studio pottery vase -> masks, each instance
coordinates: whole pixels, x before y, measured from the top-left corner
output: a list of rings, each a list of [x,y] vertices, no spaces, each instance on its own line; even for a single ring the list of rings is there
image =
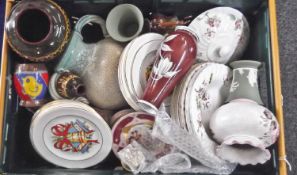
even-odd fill
[[[88,66],[86,71],[83,77],[83,81],[85,85],[86,91],[86,95],[91,104],[99,108],[103,109],[116,110],[125,107],[127,104],[120,90],[117,73],[118,73],[118,67],[119,61],[123,48],[120,44],[110,38],[102,40],[96,44],[93,55],[94,57],[93,63]]]

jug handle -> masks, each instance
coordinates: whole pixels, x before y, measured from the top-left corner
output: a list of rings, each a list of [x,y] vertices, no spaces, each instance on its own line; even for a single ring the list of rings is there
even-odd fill
[[[86,15],[82,17],[81,17],[75,26],[74,32],[75,31],[81,38],[81,39],[83,38],[81,32],[84,26],[91,23],[95,23],[100,25],[102,32],[102,33],[104,37],[105,38],[109,37],[106,27],[106,23],[104,19],[99,16],[95,15]]]

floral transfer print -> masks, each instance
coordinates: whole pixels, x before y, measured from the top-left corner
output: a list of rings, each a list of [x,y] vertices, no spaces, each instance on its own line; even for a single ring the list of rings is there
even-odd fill
[[[211,30],[212,29],[207,28],[207,30],[205,34],[203,35],[205,35],[209,38],[211,38],[215,37],[216,32]]]
[[[243,20],[241,19],[237,19],[235,22],[235,30],[241,30],[242,28]]]
[[[96,131],[89,129],[89,128],[86,122],[82,122],[79,120],[74,121],[76,122],[71,122],[63,124],[58,124],[52,127],[51,131],[53,135],[54,146],[55,148],[65,152],[72,152],[77,153],[75,152],[86,153],[91,148],[93,144],[99,144],[100,142],[96,139],[93,138],[94,132]]]
[[[205,109],[209,108],[210,102],[209,103],[210,98],[209,94],[207,92],[207,87],[205,87],[209,84],[205,81],[203,82],[203,86],[199,87],[199,89],[195,89],[195,90],[197,94],[196,100],[197,106],[197,107],[201,109],[201,108]]]
[[[206,22],[210,27],[216,27],[216,28],[220,27],[221,21],[216,15],[212,17],[209,17],[207,13],[206,15],[208,18]]]
[[[197,129],[197,133],[200,133],[200,135],[202,138],[205,132],[205,129],[201,120],[197,120],[198,125]]]
[[[265,144],[269,146],[270,146],[272,142],[273,144],[278,136],[279,130],[277,121],[275,119],[274,115],[267,109],[265,109],[260,117],[261,119],[260,124],[267,129],[267,132],[261,137],[259,139],[264,141]],[[272,138],[271,140],[266,140],[270,138]],[[272,137],[271,136],[272,134]]]
[[[134,130],[133,132],[132,130],[130,137],[129,135],[128,142],[129,144],[133,142],[131,141],[136,141],[140,139],[142,137],[141,133],[138,132],[138,130]]]

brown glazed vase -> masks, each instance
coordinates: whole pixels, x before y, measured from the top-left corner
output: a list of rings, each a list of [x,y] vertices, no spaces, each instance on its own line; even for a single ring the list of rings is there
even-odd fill
[[[164,99],[172,92],[174,88],[177,84],[188,71],[192,65],[194,61],[196,56],[197,50],[196,46],[197,38],[193,32],[187,27],[183,26],[180,26],[176,28],[177,29],[165,38],[158,53],[158,58],[155,62],[150,77],[146,86],[142,100],[139,101],[139,105],[140,105],[142,109],[148,112],[153,113],[154,109],[159,108]]]
[[[25,59],[30,61],[39,62],[51,60],[55,58],[61,54],[64,50],[69,39],[71,33],[70,24],[69,20],[64,10],[57,4],[51,0],[22,0],[13,7],[11,12],[7,19],[6,26],[7,40],[12,49],[20,56]]]

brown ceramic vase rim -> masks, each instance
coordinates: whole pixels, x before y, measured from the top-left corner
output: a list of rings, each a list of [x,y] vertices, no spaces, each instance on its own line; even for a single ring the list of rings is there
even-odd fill
[[[61,44],[56,50],[49,54],[44,56],[35,57],[29,56],[27,55],[23,57],[28,60],[36,62],[43,61],[47,61],[51,60],[61,53],[64,47],[66,47],[66,45],[68,42],[70,38],[71,29],[70,28],[70,22],[66,14],[66,13],[58,4],[51,0],[46,0],[46,1],[56,7],[61,14],[65,21],[66,27],[65,25],[66,31],[66,33],[62,43]],[[8,43],[15,52],[19,55],[23,55],[14,45],[10,40],[11,39],[7,39]]]
[[[30,63],[28,64],[17,64],[16,67],[16,72],[27,71],[34,71],[38,70],[39,71],[43,71],[47,72],[46,66],[44,64],[40,63]]]
[[[50,35],[53,31],[53,26],[51,17],[42,9],[39,9],[35,7],[31,7],[33,8],[28,8],[21,11],[19,15],[17,16],[16,23],[16,34],[19,39],[23,42],[30,45],[37,45],[42,43],[48,39],[49,39]],[[19,32],[19,18],[26,12],[31,10],[35,10],[38,11],[42,13],[47,17],[49,24],[49,30],[45,37],[38,41],[34,42],[29,41],[23,38]]]

